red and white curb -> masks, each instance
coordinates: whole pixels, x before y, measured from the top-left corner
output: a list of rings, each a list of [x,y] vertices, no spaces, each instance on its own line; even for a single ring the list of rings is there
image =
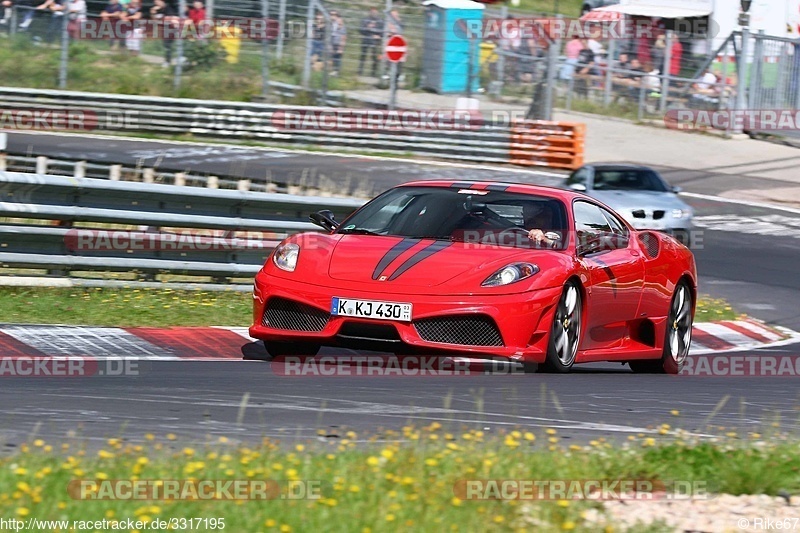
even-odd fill
[[[32,357],[73,357],[103,359],[171,360],[242,360],[241,346],[253,341],[245,327],[181,327],[159,328],[147,327],[125,328],[54,325],[0,325],[0,358]],[[769,326],[754,320],[742,320],[695,324],[690,355],[698,355],[748,350],[796,343],[800,343],[800,333],[783,328]]]

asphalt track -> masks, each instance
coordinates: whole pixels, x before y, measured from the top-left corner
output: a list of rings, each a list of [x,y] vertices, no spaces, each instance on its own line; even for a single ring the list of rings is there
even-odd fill
[[[628,435],[654,431],[661,422],[705,435],[733,430],[800,433],[800,382],[797,377],[679,377],[634,375],[619,365],[591,365],[567,375],[491,375],[440,377],[284,377],[273,374],[269,364],[248,361],[204,362],[152,362],[144,375],[134,378],[3,378],[0,387],[0,440],[9,452],[33,433],[51,440],[62,440],[71,435],[90,444],[115,435],[139,442],[145,433],[179,435],[176,445],[222,435],[245,441],[255,441],[266,435],[286,440],[318,438],[336,443],[348,429],[397,439],[381,430],[436,421],[454,427],[482,427],[487,433],[518,425],[531,428],[554,427],[565,442],[581,442],[600,437],[620,439]],[[701,199],[689,199],[704,226],[696,252],[701,292],[729,299],[735,307],[774,324],[800,331],[800,280],[798,276],[800,213]],[[554,177],[500,170],[467,170],[365,158],[291,154],[284,157],[266,157],[247,164],[256,173],[268,169],[299,173],[308,168],[339,169],[339,175],[362,171],[381,186],[428,176],[551,182]],[[83,141],[74,137],[12,135],[8,135],[10,152],[25,144],[38,154],[56,155],[55,150],[70,151],[70,156],[124,162],[121,156],[133,149],[126,141]],[[714,196],[729,185],[731,177],[704,170],[665,169],[670,181],[692,192]],[[755,355],[798,355],[798,344],[744,353]],[[780,187],[780,183],[743,176],[748,185]],[[195,164],[211,170],[216,163],[194,159]],[[250,394],[245,408],[241,407],[244,393]]]

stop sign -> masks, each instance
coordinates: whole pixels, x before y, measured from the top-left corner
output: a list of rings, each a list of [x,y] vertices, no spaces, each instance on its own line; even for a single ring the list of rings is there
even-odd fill
[[[392,35],[387,40],[385,50],[387,60],[394,63],[405,61],[407,52],[407,40],[401,35]]]

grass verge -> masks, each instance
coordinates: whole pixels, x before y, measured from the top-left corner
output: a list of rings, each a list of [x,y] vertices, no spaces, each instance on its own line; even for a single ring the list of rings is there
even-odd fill
[[[59,323],[102,326],[206,326],[210,325],[241,326],[249,325],[252,309],[252,294],[233,291],[213,292],[198,290],[182,290],[134,288],[57,288],[35,287],[0,287],[0,307],[3,311],[3,322],[14,323],[52,323],[56,316]],[[697,305],[696,322],[736,319],[737,315],[726,301],[701,295]]]
[[[691,441],[686,432],[674,432],[665,424],[658,429],[665,437],[632,436],[622,444],[599,439],[584,446],[563,446],[554,428],[538,434],[517,430],[490,436],[469,427],[455,434],[446,434],[436,422],[424,428],[405,427],[399,432],[387,432],[356,446],[357,435],[349,431],[334,442],[297,444],[292,448],[266,438],[259,446],[232,446],[224,436],[194,448],[178,446],[173,435],[158,437],[146,434],[142,445],[111,438],[99,450],[87,451],[66,443],[53,446],[38,439],[22,446],[16,455],[0,460],[0,516],[60,520],[137,520],[205,518],[224,519],[226,531],[488,531],[560,530],[593,531],[582,519],[586,510],[601,508],[599,502],[571,499],[544,501],[458,499],[454,486],[467,480],[639,480],[668,485],[677,482],[701,483],[712,493],[776,495],[779,491],[796,492],[800,487],[800,443],[772,436],[767,442],[757,434],[712,443]],[[265,501],[239,500],[82,500],[79,492],[67,493],[67,485],[74,480],[90,481],[84,497],[109,480],[274,480],[279,488],[317,484],[311,499],[278,498]]]

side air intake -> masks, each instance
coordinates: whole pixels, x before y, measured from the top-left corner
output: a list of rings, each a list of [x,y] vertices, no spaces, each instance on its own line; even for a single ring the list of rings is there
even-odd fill
[[[651,232],[644,232],[640,233],[638,238],[643,246],[645,252],[650,259],[653,259],[657,257],[660,251],[660,241],[657,235]]]

